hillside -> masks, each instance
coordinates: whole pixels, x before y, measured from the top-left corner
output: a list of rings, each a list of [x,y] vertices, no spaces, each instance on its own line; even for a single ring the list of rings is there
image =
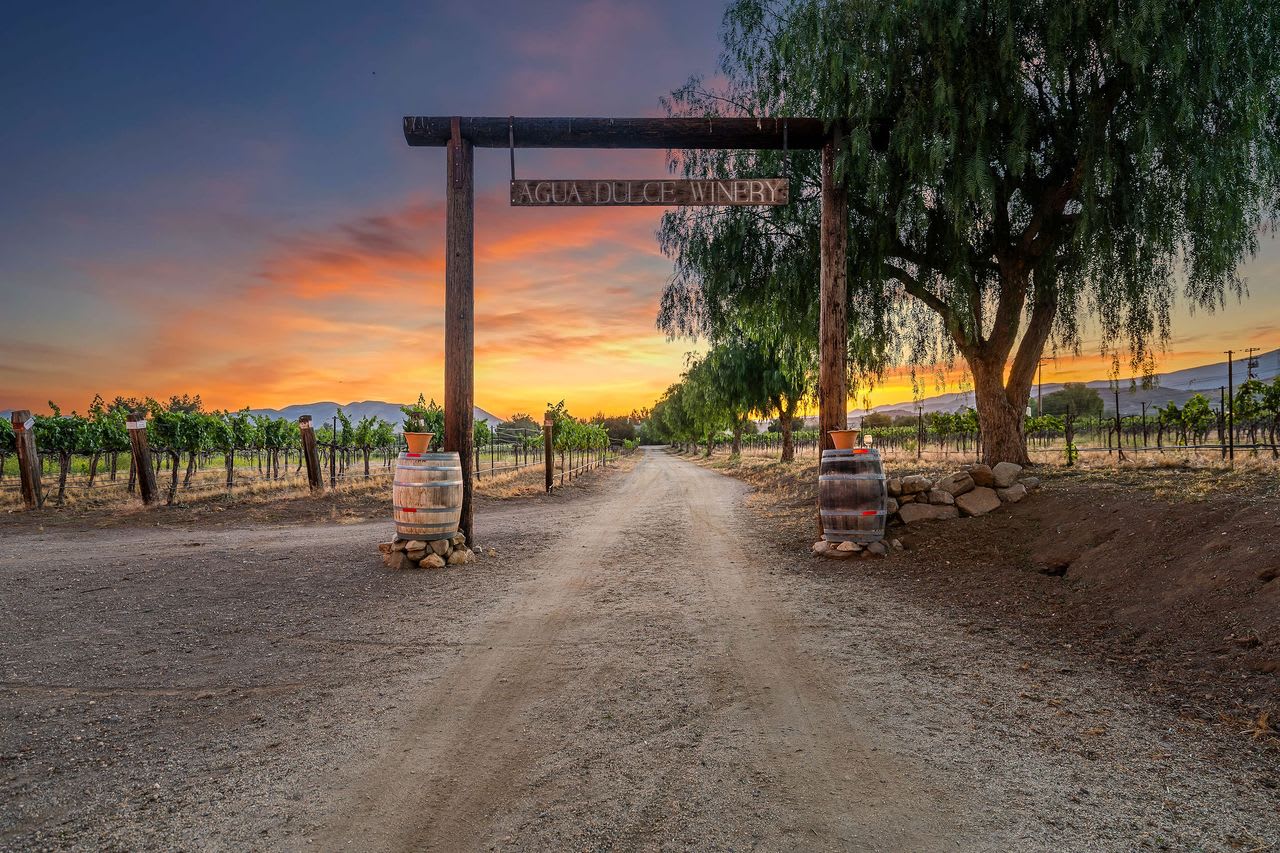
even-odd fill
[[[1203,394],[1216,405],[1219,398],[1219,388],[1228,385],[1228,364],[1224,361],[1156,375],[1154,387],[1142,389],[1140,381],[1128,378],[1120,380],[1120,410],[1122,415],[1140,415],[1145,401],[1148,413],[1155,407],[1172,402],[1180,406],[1197,393]],[[924,412],[951,412],[963,407],[975,407],[974,392],[948,392],[923,399],[919,404]],[[916,414],[916,403],[903,401],[862,409],[851,410],[850,423],[856,425],[864,415],[873,412],[895,416]],[[1257,355],[1257,366],[1254,371],[1254,377],[1269,382],[1280,375],[1280,349]],[[1115,400],[1112,380],[1100,379],[1086,382],[1089,387],[1097,389],[1104,400],[1106,414],[1115,414]],[[1237,387],[1248,374],[1246,359],[1239,358],[1232,361],[1232,381]],[[1044,396],[1060,390],[1064,383],[1045,383],[1042,389]],[[1033,385],[1032,396],[1038,392]]]

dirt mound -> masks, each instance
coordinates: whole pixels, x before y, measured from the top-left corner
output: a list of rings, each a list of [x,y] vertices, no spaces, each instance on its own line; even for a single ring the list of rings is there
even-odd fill
[[[1053,640],[1079,643],[1142,675],[1154,689],[1177,696],[1202,710],[1253,712],[1280,706],[1280,580],[1280,514],[1268,503],[1237,497],[1185,502],[1159,500],[1129,487],[1050,482],[1034,499],[981,518],[898,531],[914,569],[947,576],[932,592],[970,607],[991,607]]]

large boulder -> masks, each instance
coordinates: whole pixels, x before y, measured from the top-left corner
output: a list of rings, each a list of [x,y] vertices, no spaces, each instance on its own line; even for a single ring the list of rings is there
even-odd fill
[[[952,519],[957,518],[959,514],[955,506],[934,505],[920,502],[914,502],[903,506],[899,509],[899,516],[904,524],[911,524],[923,521],[931,520]]]
[[[900,478],[889,478],[886,482],[887,491],[889,496],[893,497],[897,497],[901,495],[901,482]]]
[[[1001,500],[993,489],[980,486],[956,498],[956,507],[967,516],[981,516],[1001,506]]]
[[[935,485],[935,489],[949,493],[954,497],[972,490],[975,486],[974,478],[967,472],[962,471],[951,474],[939,480]]]
[[[903,478],[901,482],[901,493],[904,495],[909,495],[926,492],[931,488],[932,484],[930,480],[923,475],[915,474]]]
[[[991,466],[980,463],[968,466],[967,470],[977,487],[992,487],[994,484],[993,472]]]
[[[416,563],[408,557],[406,553],[402,551],[393,551],[390,553],[383,555],[383,562],[386,567],[394,570],[411,569],[416,567]]]
[[[444,557],[436,553],[430,553],[421,559],[419,566],[425,569],[438,568],[442,568],[446,565],[446,561]]]
[[[894,515],[898,510],[900,505],[898,500],[892,497],[886,498],[886,505],[887,515],[890,516]]]
[[[1009,462],[1000,462],[992,468],[992,476],[995,488],[1007,488],[1015,484],[1023,469],[1021,465]]]
[[[955,503],[955,497],[949,492],[935,488],[928,491],[928,503],[936,505],[950,505]]]
[[[1019,483],[1021,484],[1029,491],[1035,490],[1040,484],[1040,478],[1033,476],[1019,478]]]
[[[447,557],[450,550],[450,544],[449,540],[443,539],[438,539],[430,541],[430,546],[433,553],[442,557]]]
[[[997,494],[1001,501],[1008,503],[1015,503],[1023,499],[1027,494],[1027,488],[1022,483],[1017,483],[1012,486],[1005,488],[996,489]]]

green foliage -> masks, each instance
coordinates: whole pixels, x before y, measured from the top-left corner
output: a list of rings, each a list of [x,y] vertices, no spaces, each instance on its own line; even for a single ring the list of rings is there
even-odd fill
[[[535,431],[540,432],[542,428],[542,424],[527,413],[520,412],[512,415],[510,419],[499,425],[501,429],[513,431]]]
[[[1103,409],[1103,401],[1099,392],[1083,383],[1066,383],[1063,388],[1044,396],[1043,401],[1043,414],[1056,415],[1064,415],[1069,412],[1078,415],[1100,413]]]
[[[1256,250],[1258,227],[1278,206],[1280,147],[1275,100],[1280,71],[1280,18],[1255,0],[1150,0],[1132,9],[1103,0],[1068,3],[959,0],[929,3],[868,0],[733,0],[725,16],[722,85],[710,90],[695,79],[667,100],[668,111],[678,115],[814,115],[843,130],[835,175],[850,194],[850,356],[873,376],[891,362],[946,363],[959,354],[970,366],[993,453],[1017,456],[1022,436],[994,434],[1020,421],[1037,360],[1047,341],[1078,349],[1080,319],[1087,309],[1097,312],[1104,348],[1128,347],[1133,368],[1149,372],[1153,347],[1168,336],[1169,311],[1179,278],[1189,303],[1211,310],[1242,289],[1236,267]],[[797,201],[787,208],[673,212],[663,219],[662,243],[677,265],[659,320],[669,333],[699,333],[716,341],[728,328],[809,351],[816,331],[816,156],[798,153],[791,158]],[[780,154],[679,152],[674,165],[691,175],[777,173]]]
[[[421,392],[416,403],[399,407],[404,415],[402,426],[402,432],[423,433],[430,432],[440,436],[443,432],[443,409],[435,403],[434,398],[429,405]]]
[[[563,399],[553,406],[548,403],[548,411],[553,419],[552,434],[553,448],[558,451],[575,450],[596,450],[606,448],[610,445],[609,435],[602,425],[580,421],[569,413]]]

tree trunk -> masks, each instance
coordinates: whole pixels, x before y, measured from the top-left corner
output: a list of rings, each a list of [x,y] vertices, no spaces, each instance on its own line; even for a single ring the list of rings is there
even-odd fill
[[[232,490],[234,481],[234,467],[235,463],[234,454],[234,450],[225,453],[224,461],[226,472],[226,486],[229,492]]]
[[[93,487],[95,480],[100,457],[100,452],[94,452],[91,456],[90,464],[89,468],[88,485],[90,489]]]
[[[188,456],[188,463],[183,481],[183,488],[189,488],[195,471],[196,461],[196,455],[195,451],[189,451]]]
[[[983,441],[983,462],[992,465],[1005,460],[1025,465],[1030,461],[1026,450],[1024,413],[1026,402],[1029,396],[1034,367],[1022,377],[1015,376],[1012,370],[1007,386],[1003,380],[1004,359],[971,358],[969,364],[973,375],[978,415]]]
[[[741,440],[743,429],[743,419],[735,417],[733,423],[731,455],[736,456],[740,456],[741,452]]]
[[[795,454],[793,426],[794,411],[796,407],[795,400],[786,404],[785,408],[779,408],[779,422],[781,433],[781,462],[788,463],[794,461]]]

